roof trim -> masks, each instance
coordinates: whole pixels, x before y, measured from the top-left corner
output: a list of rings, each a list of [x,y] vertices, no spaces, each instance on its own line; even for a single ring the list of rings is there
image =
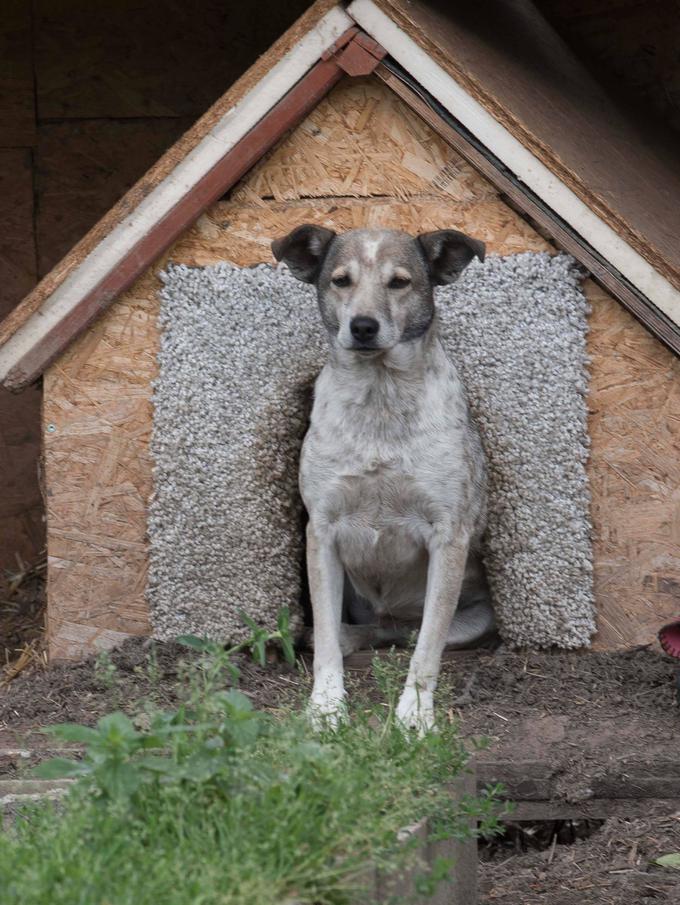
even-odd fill
[[[156,256],[169,246],[187,222],[174,216],[176,231],[165,230],[163,243],[148,243],[150,231],[172,217],[178,206],[192,195],[191,215],[194,219],[244,173],[293,122],[290,116],[269,145],[261,140],[254,142],[256,156],[242,169],[232,167],[228,179],[210,181],[209,175],[225,161],[254,127],[266,117],[274,116],[276,107],[296,85],[315,68],[313,84],[302,85],[292,106],[299,118],[315,105],[343,72],[333,61],[319,61],[322,56],[354,23],[340,6],[334,6],[323,15],[257,82],[241,99],[227,110],[201,139],[141,201],[94,246],[53,291],[6,336],[0,350],[0,379],[9,389],[20,389],[35,379],[62,350],[118,293],[131,284]],[[123,274],[117,272],[123,261],[131,262]],[[209,181],[208,189],[203,182],[203,192],[195,194],[203,179]],[[0,328],[0,344],[7,329],[3,324]],[[82,306],[94,294],[98,299]]]
[[[675,324],[680,326],[680,292],[641,255],[596,214],[540,160],[502,125],[414,40],[371,0],[354,0],[346,10],[358,24],[387,50],[388,54],[402,66],[456,119],[460,122],[520,180],[525,184],[608,261],[643,295]]]
[[[680,356],[680,333],[675,324],[654,306],[580,236],[533,193],[510,173],[505,166],[486,149],[419,84],[414,82],[407,73],[392,60],[378,66],[374,72],[440,136],[498,189],[512,207],[524,214],[530,222],[549,235],[557,247],[572,255],[577,260],[654,335],[666,344],[671,350]]]
[[[332,0],[320,0],[184,135],[37,286],[0,326],[0,383],[15,391],[28,385],[123,291],[135,281],[203,211],[233,185],[280,137],[310,111],[345,71],[354,75],[373,71],[386,52],[408,75],[417,92],[391,84],[415,108],[429,94],[430,111],[438,109],[439,131],[461,154],[479,157],[478,166],[496,185],[505,180],[518,207],[549,229],[555,240],[578,258],[653,333],[680,355],[680,291],[674,286],[464,88],[442,58],[428,52],[428,39],[401,21],[399,25],[377,5],[391,10],[391,0],[354,0],[346,11]]]

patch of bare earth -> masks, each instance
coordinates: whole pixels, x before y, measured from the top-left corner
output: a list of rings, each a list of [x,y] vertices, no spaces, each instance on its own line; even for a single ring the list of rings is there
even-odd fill
[[[680,781],[680,713],[675,699],[674,678],[677,663],[649,649],[615,654],[589,653],[519,653],[502,650],[459,653],[444,662],[439,707],[459,722],[466,737],[488,737],[491,747],[479,755],[480,769],[510,766],[521,779],[542,764],[540,776],[556,806],[581,807],[598,798],[615,797],[634,775],[668,787],[663,797],[673,801]],[[482,848],[480,864],[481,902],[490,905],[636,905],[655,902],[680,903],[680,872],[653,865],[657,856],[680,851],[680,815],[657,810],[653,814],[638,810],[635,819],[611,818],[588,836],[566,846],[551,836],[541,850],[523,850],[506,841]],[[23,744],[34,748],[40,727],[65,720],[90,724],[109,711],[122,708],[133,715],[148,698],[161,706],[172,706],[183,696],[183,660],[195,655],[180,646],[135,639],[103,658],[46,667],[33,662],[0,692],[0,748]],[[304,699],[310,679],[306,668],[292,668],[275,660],[264,669],[239,656],[242,689],[257,707],[270,708]],[[378,696],[369,656],[362,654],[348,674],[350,696],[360,689]],[[10,757],[0,758],[0,772],[8,776],[21,767]]]

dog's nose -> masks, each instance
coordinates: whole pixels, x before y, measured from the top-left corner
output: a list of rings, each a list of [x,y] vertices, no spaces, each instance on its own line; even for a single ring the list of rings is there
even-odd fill
[[[374,318],[367,316],[355,316],[350,323],[350,330],[353,338],[359,342],[364,343],[372,341],[377,335],[379,331],[379,322]]]

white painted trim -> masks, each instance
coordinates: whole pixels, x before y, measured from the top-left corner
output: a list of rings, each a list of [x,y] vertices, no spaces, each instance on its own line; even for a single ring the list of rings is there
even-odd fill
[[[483,107],[473,98],[412,39],[370,0],[354,0],[346,10],[352,18],[484,145],[642,293],[675,323],[680,325],[680,292],[590,208]]]
[[[0,349],[0,381],[4,379],[17,361],[70,311],[72,307],[110,273],[137,242],[234,146],[317,62],[323,53],[354,23],[339,5],[329,11],[288,53],[284,55],[236,105],[228,111],[202,140],[148,196],[142,200],[135,210],[111,231],[49,297],[42,306]]]

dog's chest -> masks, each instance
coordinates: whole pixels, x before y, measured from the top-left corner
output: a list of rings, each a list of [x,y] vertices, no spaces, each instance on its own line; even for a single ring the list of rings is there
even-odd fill
[[[396,549],[401,560],[410,558],[431,545],[437,533],[449,531],[473,477],[471,473],[470,427],[461,386],[450,380],[435,382],[390,398],[369,392],[359,403],[320,379],[310,430],[305,441],[301,466],[301,488],[309,513],[324,531],[334,536],[340,546],[357,552]]]

